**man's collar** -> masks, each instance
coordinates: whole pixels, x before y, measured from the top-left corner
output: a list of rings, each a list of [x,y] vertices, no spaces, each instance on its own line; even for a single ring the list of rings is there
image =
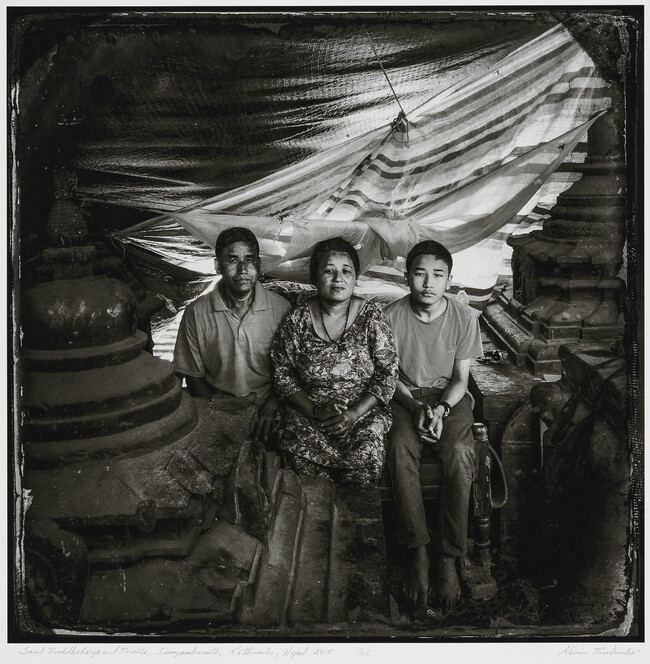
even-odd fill
[[[253,305],[252,307],[253,311],[262,311],[267,309],[267,292],[259,281],[256,281],[255,286],[255,295]],[[228,309],[224,301],[218,284],[216,284],[212,292],[212,305],[213,311],[227,311]]]
[[[255,287],[255,297],[253,305],[253,311],[261,311],[266,310],[268,305],[267,300],[267,292],[259,281],[257,281]]]
[[[221,293],[219,286],[219,283],[216,283],[210,294],[210,298],[213,311],[226,311],[227,307],[224,302]]]

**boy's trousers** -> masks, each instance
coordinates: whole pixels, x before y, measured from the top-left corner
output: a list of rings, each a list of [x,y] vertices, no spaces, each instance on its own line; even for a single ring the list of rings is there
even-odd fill
[[[471,487],[475,474],[475,446],[472,432],[473,416],[470,399],[466,394],[461,401],[453,407],[443,422],[443,430],[440,440],[433,446],[434,458],[438,457],[442,467],[442,483],[437,522],[437,548],[441,554],[456,556],[464,556],[467,546],[468,510]],[[408,549],[427,544],[430,540],[425,515],[420,479],[420,460],[424,449],[430,446],[420,441],[414,426],[412,416],[408,411],[393,401],[391,405],[393,414],[393,424],[389,434],[388,464],[400,521],[401,537]],[[439,400],[442,391],[424,389],[412,392],[415,398],[432,406]]]

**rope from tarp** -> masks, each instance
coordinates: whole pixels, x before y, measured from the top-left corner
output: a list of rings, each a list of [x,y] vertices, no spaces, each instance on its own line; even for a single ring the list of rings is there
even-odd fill
[[[364,27],[364,30],[367,36],[376,59],[384,75],[401,111],[401,115],[406,120],[406,114],[401,104],[398,96],[391,82],[380,58],[375,48],[374,44],[368,31]]]

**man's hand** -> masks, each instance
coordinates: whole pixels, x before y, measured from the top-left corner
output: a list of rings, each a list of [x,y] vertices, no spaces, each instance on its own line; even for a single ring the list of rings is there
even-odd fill
[[[425,438],[431,438],[433,434],[433,429],[430,428],[430,423],[433,419],[433,413],[431,407],[427,404],[418,401],[412,410],[413,422],[416,432],[422,441]],[[433,443],[438,442],[435,440],[428,440],[427,442]]]
[[[419,402],[413,410],[413,420],[415,428],[421,442],[428,444],[436,444],[438,441],[442,432],[443,422],[442,414],[439,408],[430,408],[432,406]]]
[[[256,417],[252,423],[250,433],[251,437],[255,438],[264,442],[268,441],[272,425],[278,406],[278,401],[275,395],[271,395],[258,410]]]
[[[434,443],[438,441],[442,433],[443,427],[443,419],[444,407],[436,407],[431,410],[432,414],[432,418],[429,423],[428,427],[429,435],[434,439]]]

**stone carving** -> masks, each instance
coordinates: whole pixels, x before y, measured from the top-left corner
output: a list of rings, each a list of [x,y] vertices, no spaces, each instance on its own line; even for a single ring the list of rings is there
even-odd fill
[[[621,315],[625,287],[619,271],[623,263],[624,240],[631,207],[626,190],[626,173],[624,133],[626,125],[626,77],[630,75],[630,38],[623,24],[600,22],[598,17],[566,17],[567,24],[582,46],[587,49],[610,82],[611,109],[595,121],[588,131],[586,160],[575,168],[583,175],[560,195],[541,229],[510,238],[507,243],[512,247],[513,287],[511,296],[502,293],[485,309],[484,318],[487,327],[507,350],[518,366],[524,366],[536,376],[560,373],[559,349],[562,344],[581,341],[616,340],[622,335]]]
[[[593,344],[573,347],[563,346],[560,351],[564,376],[558,383],[536,385],[530,393],[533,410],[547,426],[543,439],[543,474],[547,512],[540,524],[544,529],[546,549],[543,559],[547,586],[541,606],[545,620],[567,623],[622,624],[630,594],[629,559],[632,543],[629,526],[630,512],[630,459],[626,431],[626,365],[624,359],[613,354],[605,347]]]

